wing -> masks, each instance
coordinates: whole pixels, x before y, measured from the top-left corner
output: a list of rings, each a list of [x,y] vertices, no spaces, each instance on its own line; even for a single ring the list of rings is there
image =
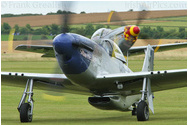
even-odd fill
[[[16,87],[20,87],[25,88],[25,86],[28,78],[29,80],[31,77],[34,81],[34,88],[35,88],[43,90],[59,92],[63,92],[79,94],[90,94],[88,90],[81,87],[78,87],[72,84],[64,74],[49,74],[31,73],[24,73],[6,72],[1,72],[1,84],[4,85],[12,86]]]
[[[15,50],[23,51],[34,52],[38,53],[42,53],[45,54],[41,56],[44,57],[54,57],[55,56],[53,48],[53,46],[49,46],[39,45],[20,45],[16,47]]]
[[[171,70],[161,71],[143,72],[139,72],[129,73],[123,74],[125,73],[119,74],[114,74],[99,76],[97,76],[97,83],[100,84],[95,86],[96,90],[106,89],[111,91],[114,92],[119,92],[123,94],[125,93],[127,95],[139,94],[141,89],[142,89],[143,79],[143,78],[147,77],[151,79],[151,87],[153,92],[158,91],[170,89],[183,87],[187,86],[187,69],[181,69],[179,70]],[[123,84],[123,89],[117,89],[117,84]]]
[[[155,50],[157,47],[157,51],[164,51],[176,49],[181,48],[186,48],[187,46],[187,42],[183,42],[185,43],[180,43],[170,44],[156,45],[151,45],[151,47]],[[147,48],[147,46],[140,46],[138,47],[131,47],[128,52],[130,56],[131,55],[135,55],[144,54],[144,50],[148,49]]]

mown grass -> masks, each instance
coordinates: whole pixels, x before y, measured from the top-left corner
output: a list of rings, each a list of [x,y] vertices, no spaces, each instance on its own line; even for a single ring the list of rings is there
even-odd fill
[[[158,18],[148,19],[151,20],[155,20],[168,21],[168,20],[175,21],[187,21],[187,16],[180,16],[178,17],[170,17]]]
[[[144,23],[141,25],[145,25],[149,26],[147,25],[156,26],[162,26],[160,27],[164,26],[168,26],[171,27],[169,26],[175,27],[173,26],[182,27],[180,26],[186,27],[187,26],[187,22],[179,22],[175,21],[177,22],[170,21],[168,22],[164,22],[150,23]]]
[[[27,40],[29,38],[28,35],[15,35],[14,38],[15,41],[20,41]],[[31,40],[41,40],[43,35],[32,35],[32,36]],[[1,41],[8,41],[9,37],[9,35],[7,34],[2,34],[1,37]],[[44,35],[46,36],[48,40],[52,40],[53,38],[53,36],[48,35]]]
[[[154,102],[155,111],[155,115],[150,114],[150,120],[146,122],[137,122],[135,116],[131,116],[131,112],[125,112],[111,111],[99,110],[89,105],[87,101],[87,96],[68,94],[64,93],[65,100],[61,101],[52,101],[46,100],[42,97],[45,92],[46,91],[34,90],[34,98],[35,102],[34,111],[34,117],[32,123],[24,123],[24,125],[100,125],[158,125],[179,125],[179,124],[183,125],[187,125],[187,106],[186,101],[187,97],[186,96],[187,88],[180,88],[171,90],[156,92]],[[16,108],[17,106],[23,91],[23,89],[12,87],[5,86],[3,85],[1,89],[2,90],[1,95],[2,95],[1,104],[1,125],[23,125],[19,121],[19,114]]]
[[[43,98],[43,95],[48,92],[41,90],[34,90],[34,98],[35,102],[33,123],[22,123],[25,125],[100,125],[163,125],[187,125],[187,88],[185,87],[181,88],[163,91],[153,93],[155,96],[154,100],[155,116],[150,112],[150,120],[146,122],[138,122],[135,116],[131,116],[131,112],[107,111],[103,110],[99,110],[89,105],[87,101],[88,96],[63,93],[64,100],[58,101],[47,100]],[[26,58],[18,53],[13,54],[3,54],[1,65],[1,70],[4,71],[27,72],[44,73],[53,73],[56,65],[55,59],[51,58],[41,58],[36,55],[35,57],[33,53],[27,55],[32,58]],[[4,83],[1,87],[1,125],[23,125],[19,121],[19,114],[16,108],[22,95],[24,88],[12,87],[6,86],[6,82],[1,82]],[[171,60],[167,59],[164,55],[160,55],[155,58],[155,70],[174,69],[182,69],[187,67],[187,63],[186,56],[182,57],[178,57]],[[142,67],[143,61],[143,55],[138,57],[129,57],[129,67],[134,71],[140,71]],[[11,57],[16,57],[17,55],[18,59]],[[5,59],[6,55],[9,57]],[[172,51],[171,53],[177,54]]]
[[[187,27],[187,22],[178,21],[179,20],[179,18],[177,18],[177,21],[175,17],[172,19],[172,21],[170,21],[170,18],[166,18],[169,19],[167,22],[157,22],[157,23],[141,23],[139,26],[142,29],[144,26],[150,26],[153,29],[156,28],[157,26],[160,26],[163,27],[164,31],[169,31],[173,29],[175,29],[176,31],[178,31],[179,27]],[[81,27],[85,27],[86,26],[86,24],[77,24],[77,25],[71,25],[71,28],[81,28]],[[116,29],[116,28],[121,27],[119,25],[110,25],[110,29]],[[94,24],[93,26],[96,27],[96,24]],[[176,21],[173,21],[173,20],[176,20]],[[132,25],[135,25],[135,24],[132,24]],[[187,28],[186,29],[187,30]],[[160,19],[159,19],[160,20]],[[165,20],[165,19],[164,19]]]

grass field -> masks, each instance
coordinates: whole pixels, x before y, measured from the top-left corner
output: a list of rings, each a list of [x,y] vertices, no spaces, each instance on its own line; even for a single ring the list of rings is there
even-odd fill
[[[30,37],[27,35],[15,35],[14,38],[14,40],[19,41],[24,41],[22,40],[26,39]],[[41,40],[41,38],[43,35],[32,35],[31,41],[32,40]],[[8,41],[9,35],[3,34],[1,36],[1,41]],[[53,38],[53,36],[47,35],[44,36],[46,36],[48,40],[52,40]]]
[[[154,20],[167,21],[187,21],[187,16],[180,16],[178,17],[171,17],[157,18],[151,19],[149,20]]]
[[[144,21],[139,25],[141,29],[144,26],[151,26],[151,28],[157,28],[155,27],[159,26],[163,27],[165,31],[168,31],[174,29],[177,31],[179,28],[180,27],[185,27],[187,31],[187,16],[181,16],[179,17],[170,17],[158,18],[150,19],[146,19],[146,21],[148,20],[161,21],[165,21],[163,22],[155,22],[149,23]],[[112,29],[120,27],[117,25],[110,25],[113,27],[111,27]],[[135,25],[135,23],[131,24],[133,25]],[[125,22],[127,25],[126,21]],[[130,23],[128,23],[129,24],[130,26]]]
[[[142,24],[142,25],[153,26],[159,26],[163,27],[164,26],[173,27],[178,26],[176,27],[187,26],[187,22],[180,22],[174,21],[176,22],[170,21],[169,22],[165,22],[153,23]]]
[[[187,125],[187,88],[185,87],[181,88],[163,91],[157,92],[154,93],[155,97],[154,101],[155,115],[150,112],[150,120],[146,122],[137,122],[135,116],[131,116],[131,113],[129,112],[109,111],[99,110],[89,105],[87,101],[88,96],[71,94],[63,93],[64,98],[60,101],[47,100],[43,98],[43,94],[47,91],[38,90],[34,90],[34,98],[35,102],[33,123],[24,123],[24,125],[77,125],[117,125],[180,125]],[[8,53],[6,54],[2,54],[1,65],[1,70],[4,71],[30,72],[43,73],[52,73],[54,69],[56,64],[55,59],[51,58],[40,58],[40,54],[30,53]],[[16,108],[22,95],[24,88],[11,87],[2,84],[1,89],[1,125],[22,125],[19,121],[19,114]],[[155,58],[154,67],[155,70],[174,69],[182,69],[187,67],[187,60],[186,49],[180,49],[175,51],[161,52],[155,54]],[[129,57],[129,67],[134,71],[140,71],[143,63],[143,54],[142,56]],[[172,59],[168,56],[175,56]]]

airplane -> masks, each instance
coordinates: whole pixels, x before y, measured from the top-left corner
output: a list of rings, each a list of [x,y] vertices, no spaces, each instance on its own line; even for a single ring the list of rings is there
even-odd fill
[[[85,94],[89,95],[88,100],[89,104],[99,109],[106,110],[131,111],[133,115],[137,116],[137,121],[145,121],[149,120],[149,108],[154,114],[153,99],[153,92],[183,87],[187,87],[187,69],[170,70],[154,71],[154,51],[157,50],[163,51],[168,50],[187,47],[187,43],[164,44],[158,45],[151,45],[136,47],[132,47],[136,41],[141,29],[135,25],[126,25],[113,30],[105,28],[101,28],[94,33],[90,39],[81,35],[73,33],[69,33],[66,27],[61,31],[64,31],[53,39],[53,45],[18,45],[15,50],[26,51],[30,52],[43,53],[42,57],[50,55],[52,51],[57,61],[62,72],[62,74],[51,74],[31,73],[9,72],[1,72],[2,84],[5,82],[11,82],[10,86],[22,86],[26,83],[25,89],[22,96],[19,104],[17,108],[20,114],[20,122],[32,122],[34,106],[33,97],[33,88],[44,90],[62,92],[66,91],[72,93]],[[142,71],[138,72],[133,72],[128,66],[128,56],[133,55],[139,55],[144,53],[145,55]],[[64,25],[67,26],[66,20]],[[125,58],[127,55],[127,61]]]

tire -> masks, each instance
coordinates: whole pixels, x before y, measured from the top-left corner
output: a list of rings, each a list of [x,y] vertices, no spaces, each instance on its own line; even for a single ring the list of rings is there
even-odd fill
[[[20,110],[20,121],[23,122],[31,122],[32,120],[32,115],[30,115],[31,111],[31,105],[29,103],[25,103],[21,105]]]
[[[137,120],[140,121],[145,121],[149,120],[149,109],[147,103],[145,101],[141,101],[141,103],[140,101],[137,107]]]

